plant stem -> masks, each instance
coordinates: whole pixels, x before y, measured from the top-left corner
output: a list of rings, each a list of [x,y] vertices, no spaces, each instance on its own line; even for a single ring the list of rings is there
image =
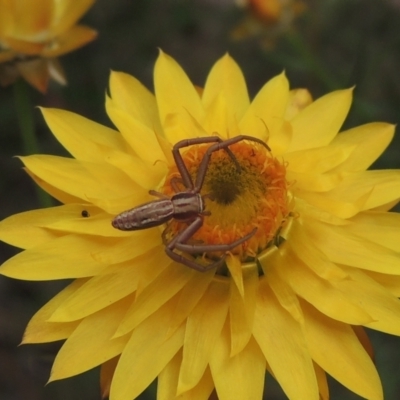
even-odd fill
[[[301,36],[296,32],[290,32],[286,37],[291,46],[295,49],[302,59],[318,78],[326,87],[329,91],[335,90],[341,87],[340,81],[330,73],[327,70],[323,64],[313,53]]]
[[[28,85],[20,78],[13,86],[15,107],[19,126],[24,155],[39,154],[39,145],[35,134],[33,113],[33,109],[28,92]],[[52,201],[50,196],[35,184],[36,195],[40,205],[44,208],[52,206]]]

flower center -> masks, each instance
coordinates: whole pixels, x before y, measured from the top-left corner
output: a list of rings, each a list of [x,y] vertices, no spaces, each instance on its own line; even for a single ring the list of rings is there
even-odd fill
[[[204,199],[206,212],[203,217],[203,224],[187,243],[194,245],[210,245],[230,244],[242,238],[257,228],[256,232],[249,239],[230,250],[232,254],[238,255],[242,261],[248,261],[255,258],[259,253],[277,240],[279,231],[289,214],[290,210],[290,200],[288,195],[285,166],[272,156],[268,150],[258,143],[242,141],[229,146],[237,162],[236,164],[224,149],[217,151],[212,154],[201,190],[201,194]],[[194,183],[198,172],[199,166],[209,145],[193,145],[181,155]],[[180,175],[175,165],[170,171],[161,192],[171,196],[175,193],[171,180],[175,183],[179,182]],[[187,222],[179,222],[173,219],[167,229],[169,237],[173,237],[187,226]],[[222,252],[206,252],[207,257],[214,259],[221,257]],[[178,183],[179,188],[182,192],[188,190],[182,183]]]

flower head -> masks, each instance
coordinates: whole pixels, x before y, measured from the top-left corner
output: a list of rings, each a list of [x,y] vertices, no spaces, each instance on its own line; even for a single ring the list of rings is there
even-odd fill
[[[306,7],[302,0],[237,0],[237,5],[245,9],[246,15],[236,28],[232,32],[233,39],[241,39],[255,36],[260,38],[265,47],[270,47],[274,39],[290,29],[294,21],[299,15],[303,13]]]
[[[328,399],[327,373],[365,399],[382,399],[381,384],[369,352],[370,346],[364,327],[400,335],[400,259],[398,253],[400,215],[387,212],[399,200],[400,171],[366,171],[393,138],[394,126],[376,122],[338,133],[351,105],[351,90],[335,91],[313,102],[306,90],[291,91],[284,73],[268,81],[251,102],[241,70],[228,55],[219,60],[211,70],[201,95],[175,61],[162,52],[155,66],[155,96],[135,79],[122,73],[112,73],[106,109],[118,132],[71,113],[52,109],[42,110],[49,127],[74,158],[35,155],[22,158],[29,174],[41,186],[65,205],[48,209],[32,211],[10,217],[0,224],[0,239],[26,250],[6,262],[0,271],[7,276],[28,280],[76,279],[31,319],[22,342],[33,343],[67,339],[54,362],[51,380],[65,378],[101,365],[102,392],[113,400],[135,399],[157,376],[159,398],[169,399],[177,397],[207,399],[215,387],[219,399],[262,399],[265,371],[272,373],[290,399]],[[257,228],[256,233],[230,251],[176,251],[185,258],[208,263],[226,256],[226,267],[199,272],[171,259],[163,250],[189,223],[173,221],[167,226],[125,232],[111,226],[111,220],[120,212],[153,200],[155,190],[162,197],[188,190],[170,151],[178,141],[218,135],[223,141],[244,134],[268,144],[243,139],[229,147],[232,154],[223,149],[212,153],[200,192],[207,206],[202,225],[186,243],[192,249],[202,245],[230,243]],[[190,144],[180,150],[190,178],[195,181],[209,144]]]
[[[76,25],[77,20],[87,11],[95,0],[82,0],[78,2],[73,0],[0,0],[0,85],[6,85],[11,84],[20,76],[41,92],[46,92],[49,78],[51,77],[60,83],[65,84],[65,77],[61,66],[56,57],[74,50],[93,40],[97,36],[95,31],[83,25]]]

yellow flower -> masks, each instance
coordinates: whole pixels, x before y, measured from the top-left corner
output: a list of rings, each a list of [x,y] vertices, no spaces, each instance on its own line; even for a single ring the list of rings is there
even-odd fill
[[[102,394],[110,393],[111,400],[133,400],[158,376],[158,399],[207,399],[215,387],[220,400],[262,398],[265,371],[274,375],[290,400],[329,398],[326,373],[359,395],[372,400],[383,399],[380,380],[371,357],[370,345],[364,327],[400,336],[400,260],[398,249],[400,234],[400,215],[388,212],[400,197],[400,172],[396,170],[366,171],[391,141],[395,127],[384,123],[371,123],[338,133],[351,105],[352,90],[336,91],[313,101],[306,90],[291,91],[284,73],[268,81],[251,102],[241,70],[228,55],[213,66],[201,95],[175,61],[162,52],[155,66],[155,96],[128,74],[112,73],[106,109],[118,132],[66,111],[48,109],[43,111],[48,126],[74,158],[36,155],[21,158],[34,181],[65,205],[17,214],[0,223],[0,239],[25,250],[2,265],[1,273],[12,278],[30,280],[76,279],[31,319],[22,342],[27,343],[48,342],[67,339],[54,361],[50,380],[63,379],[101,365]],[[155,190],[168,194],[173,186],[184,191],[170,150],[178,141],[217,134],[224,140],[244,133],[267,143],[271,151],[248,139],[231,146],[234,157],[221,150],[212,156],[202,192],[211,215],[204,215],[204,224],[191,244],[227,243],[257,227],[257,233],[228,253],[225,266],[200,273],[166,256],[161,236],[163,227],[127,232],[111,227],[112,218],[123,211],[155,199],[147,191]],[[200,144],[180,149],[190,174],[195,177],[207,145]],[[210,250],[205,254],[183,256],[206,264],[224,255]],[[167,228],[166,239],[187,227],[174,223]]]
[[[50,77],[62,84],[66,82],[62,68],[57,59],[61,55],[74,50],[93,40],[97,36],[96,31],[82,25],[76,25],[77,20],[91,7],[95,0],[0,0],[0,85],[7,85],[12,83],[20,76],[41,92],[45,92]]]

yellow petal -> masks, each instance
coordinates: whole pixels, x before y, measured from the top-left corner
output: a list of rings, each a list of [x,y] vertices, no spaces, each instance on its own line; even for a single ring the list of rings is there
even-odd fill
[[[382,389],[378,374],[370,358],[358,340],[351,327],[346,324],[333,320],[320,313],[306,302],[302,301],[302,307],[305,314],[305,333],[309,350],[314,360],[328,373],[334,378],[354,392],[362,397],[375,400],[383,400]]]
[[[245,80],[239,67],[231,57],[227,54],[215,63],[208,76],[207,79],[202,96],[202,102],[205,110],[210,110],[215,100],[218,96],[222,96],[227,104],[226,111],[230,114],[225,117],[229,120],[232,119],[238,121],[242,118],[250,103]]]
[[[237,120],[233,118],[229,111],[229,107],[227,99],[221,94],[215,97],[210,105],[209,109],[206,110],[206,115],[204,119],[203,124],[204,128],[208,131],[218,135],[224,139],[238,135],[240,133],[239,129],[237,125]]]
[[[109,214],[114,216],[122,212],[143,204],[150,201],[153,201],[155,198],[150,195],[147,191],[141,190],[140,192],[136,193],[116,199],[98,198],[90,198],[89,200],[99,208],[105,210]],[[128,236],[132,233],[129,231],[124,231],[121,236]]]
[[[167,173],[167,166],[165,162],[159,162],[155,161],[153,162],[145,161],[134,155],[129,155],[125,152],[117,151],[113,151],[108,154],[106,161],[111,165],[117,168],[125,174],[129,176],[132,181],[141,187],[147,190],[157,188]]]
[[[47,321],[49,318],[57,308],[61,305],[77,290],[88,280],[84,279],[77,279],[70,284],[60,292],[41,308],[32,318],[29,322],[23,337],[22,343],[40,343],[57,341],[69,337],[78,325],[79,325],[80,321],[75,321],[67,323],[56,323]]]
[[[275,268],[279,268],[279,265],[273,266],[272,267],[273,263],[267,267],[269,268],[264,268],[266,278],[270,287],[275,295],[278,301],[283,308],[290,313],[293,318],[299,323],[303,323],[303,317],[301,308],[296,294],[291,288],[286,281],[286,276],[283,280]]]
[[[179,377],[178,390],[178,394],[191,389],[197,385],[202,377],[210,359],[215,351],[216,343],[226,319],[229,305],[229,285],[225,282],[214,280],[209,286],[201,299],[188,317],[186,325],[186,330],[184,339],[183,358]]]
[[[121,237],[130,236],[131,233],[122,231],[111,226],[111,222],[112,216],[102,212],[96,207],[86,204],[68,204],[68,205],[36,210],[14,215],[4,220],[0,224],[0,236],[2,240],[15,246],[27,249],[56,238],[62,236],[62,233],[79,233],[89,235],[95,235],[109,237]],[[81,214],[85,212],[89,215],[87,217]]]
[[[345,280],[340,282],[336,282],[332,284],[339,293],[349,299],[350,301],[357,302],[362,305],[363,309],[371,315],[372,321],[364,325],[367,327],[396,335],[400,335],[400,300],[390,293],[361,271],[348,269],[351,280]]]
[[[165,367],[160,373],[157,380],[157,400],[165,400],[176,399],[177,384],[182,357],[182,351],[178,351],[169,363]]]
[[[263,393],[266,362],[264,357],[254,339],[251,339],[245,349],[234,357],[230,357],[229,334],[229,327],[225,323],[225,327],[218,337],[215,347],[211,354],[210,363],[211,373],[215,384],[217,395],[220,400],[240,399],[257,400],[261,399]]]
[[[279,129],[273,132],[268,129],[267,131],[268,135],[268,139],[267,142],[272,151],[275,156],[279,157],[283,156],[286,152],[289,146],[292,139],[293,132],[291,124],[285,121],[283,121]]]
[[[282,123],[289,96],[289,84],[284,72],[268,81],[262,88],[255,97],[240,122],[239,126],[242,133],[257,137],[264,140],[269,136],[269,144],[274,150],[274,155],[277,144],[282,140],[280,133]]]
[[[173,314],[176,303],[176,298],[173,298],[143,322],[134,330],[128,343],[125,347],[118,363],[111,386],[110,397],[120,400],[131,400],[139,395],[157,376],[161,372],[183,345],[184,329],[184,324],[171,336],[166,341],[166,337],[169,327],[169,321]]]
[[[109,99],[115,108],[125,112],[139,123],[143,124],[146,128],[154,132],[161,132],[161,126],[155,96],[139,81],[135,78],[125,73],[112,71],[110,77],[110,90],[111,98]],[[137,136],[136,132],[131,132],[132,139],[127,141],[134,143],[136,139],[140,142],[145,142],[154,145],[152,137]]]
[[[231,279],[230,288],[230,301],[229,310],[231,337],[231,357],[232,357],[241,352],[247,345],[252,335],[253,322],[256,303],[256,296],[258,289],[258,283],[259,279],[258,274],[258,269],[256,264],[248,264],[243,268],[244,282],[243,294],[239,292],[236,284]]]
[[[157,380],[157,400],[208,400],[213,390],[214,385],[209,368],[207,368],[200,381],[194,388],[177,396],[177,385],[182,357],[182,351],[179,351],[175,356],[160,373]]]
[[[291,400],[318,399],[318,387],[311,358],[307,347],[301,325],[295,321],[287,311],[281,307],[268,285],[267,279],[260,282],[260,288],[256,311],[254,327],[254,336],[275,376],[285,393]]]
[[[242,264],[239,258],[229,254],[226,260],[227,266],[229,270],[229,272],[233,281],[237,287],[238,291],[243,298],[244,296],[243,275],[242,268]]]
[[[46,31],[50,26],[53,10],[53,0],[41,0],[40,7],[38,7],[38,3],[27,0],[15,0],[11,2],[9,0],[6,4],[2,3],[2,8],[9,11],[14,23],[14,33],[20,37],[31,37]]]
[[[371,323],[374,319],[356,299],[348,296],[337,289],[340,285],[342,281],[352,283],[352,280],[342,280],[338,285],[336,280],[332,282],[325,281],[316,275],[294,255],[290,251],[286,251],[284,256],[280,258],[280,263],[276,263],[276,269],[282,278],[286,280],[299,297],[303,298],[313,305],[323,313],[334,319],[348,323],[358,325]]]
[[[92,276],[96,274],[106,266],[100,262],[95,260],[92,255],[102,250],[110,242],[94,237],[85,237],[77,235],[68,235],[50,241],[28,250],[23,251],[7,261],[3,264],[0,270],[3,275],[17,279],[34,280],[46,280],[76,278]]]
[[[163,125],[168,114],[180,113],[185,110],[198,121],[202,121],[203,115],[203,111],[199,95],[183,70],[176,61],[161,51],[155,66],[154,77],[155,90],[161,123]],[[178,139],[171,141],[174,143]]]
[[[339,131],[349,111],[352,99],[352,89],[332,92],[318,99],[305,108],[291,120],[293,131],[293,136],[289,151],[294,151],[309,148],[313,148],[328,145]]]
[[[216,271],[212,269],[200,274],[194,274],[181,290],[179,296],[178,304],[170,322],[170,332],[174,332],[186,319],[192,312],[197,303],[202,297],[213,279]]]
[[[316,173],[323,173],[333,169],[338,166],[342,166],[354,151],[355,145],[339,144],[309,149],[305,149],[284,154],[285,161],[288,161],[288,171],[293,171],[299,173],[313,172]]]
[[[109,237],[124,237],[129,235],[129,233],[113,228],[111,224],[112,216],[109,214],[101,212],[96,207],[84,205],[71,205],[61,206],[72,211],[72,215],[67,219],[65,214],[63,219],[56,220],[55,218],[50,222],[45,225],[47,231],[59,233],[77,233],[89,235],[95,235]],[[88,212],[88,217],[82,216],[82,212]]]
[[[13,13],[12,2],[9,0],[2,0],[1,5],[2,3],[2,11],[0,14],[0,35],[3,36],[9,31],[13,29],[14,23],[14,18]]]
[[[156,136],[159,146],[162,150],[164,154],[165,159],[167,160],[167,164],[169,165],[173,165],[174,161],[171,150],[171,143],[169,142],[167,137],[159,135],[156,135]]]
[[[23,168],[24,170],[29,176],[39,187],[50,195],[61,203],[66,204],[74,203],[78,204],[82,203],[82,200],[75,196],[69,194],[49,184],[39,177],[34,174],[26,168]]]
[[[352,217],[358,213],[364,208],[367,201],[370,196],[370,192],[365,193],[355,201],[346,201],[340,198],[335,199],[330,196],[330,192],[326,193],[311,192],[304,190],[296,190],[296,196],[313,206],[319,210],[332,214],[333,216],[342,219],[346,219]]]
[[[53,46],[49,46],[44,49],[41,53],[42,57],[50,58],[54,58],[79,48],[94,40],[97,36],[97,31],[93,29],[83,25],[76,25],[67,31],[59,35]]]
[[[18,38],[10,36],[6,36],[5,40],[6,46],[12,49],[15,53],[36,56],[42,52],[46,45],[45,43],[35,42],[30,40],[28,37],[26,41],[21,38]]]
[[[170,113],[165,116],[164,123],[164,130],[165,136],[170,143],[174,144],[179,141],[193,138],[198,137],[209,136],[209,134],[197,120],[186,110],[182,110],[181,112]]]
[[[292,119],[307,106],[312,103],[313,99],[309,91],[306,89],[299,88],[301,89],[294,89],[289,92],[289,99],[285,114],[285,119],[290,120]]]
[[[74,157],[82,161],[103,162],[105,157],[110,149],[117,149],[124,151],[125,145],[121,136],[118,132],[74,113],[63,110],[47,108],[42,108],[43,117],[54,135],[57,139],[70,153]]]
[[[341,227],[331,226],[321,223],[308,221],[303,227],[310,239],[332,262],[368,270],[397,275],[400,275],[400,255],[384,247],[364,239],[351,234]]]
[[[288,247],[294,250],[295,255],[300,260],[317,275],[324,280],[333,281],[341,280],[347,278],[348,276],[340,267],[330,261],[309,239],[303,232],[303,225],[308,223],[304,218],[304,224],[301,220],[297,220],[292,224],[288,239]]]
[[[163,152],[159,145],[154,129],[148,127],[140,120],[135,118],[126,111],[120,108],[116,107],[115,103],[108,97],[106,97],[106,104],[107,114],[121,133],[121,135],[132,149],[135,155],[144,161],[148,161],[150,164],[154,164],[160,161],[165,161],[165,157]],[[151,153],[147,150],[151,148]]]
[[[142,255],[151,249],[155,249],[161,245],[162,240],[158,229],[149,229],[145,230],[135,231],[128,232],[129,236],[122,238],[110,238],[106,239],[107,245],[103,247],[102,251],[92,253],[91,257],[107,265],[115,264],[129,260],[132,260],[136,257]]]
[[[55,311],[49,318],[50,321],[57,322],[66,322],[80,319],[92,314],[106,307],[135,292],[141,275],[145,270],[154,267],[154,263],[159,263],[164,255],[163,249],[154,249],[134,259],[117,265],[113,265],[104,270],[103,273],[90,279],[83,287],[72,295],[62,304]],[[117,328],[115,327],[113,334]]]
[[[50,377],[50,381],[62,379],[82,373],[99,365],[113,358],[121,353],[128,341],[129,337],[112,338],[115,330],[123,316],[127,307],[133,300],[135,296],[129,296],[83,319],[61,348],[56,357],[53,365]]]
[[[329,173],[321,174],[313,172],[307,173],[299,173],[288,170],[286,177],[289,182],[294,181],[295,183],[296,190],[300,190],[316,192],[326,192],[330,191],[338,186],[342,182],[343,178],[342,174],[338,173]]]
[[[36,156],[20,157],[25,165],[31,172],[51,185],[57,188],[82,199],[86,202],[90,202],[93,199],[115,199],[119,197],[125,197],[135,192],[140,191],[140,186],[138,186],[123,173],[113,166],[102,163],[96,163],[80,161],[61,157],[44,155],[34,155]]]
[[[61,1],[54,2],[55,8],[53,14],[51,32],[52,30],[53,35],[58,35],[58,34],[67,30],[75,24],[80,18],[93,4],[95,0],[80,0],[78,3],[74,0],[65,0]]]
[[[101,209],[111,215],[114,215],[147,202],[154,200],[154,197],[150,195],[148,191],[131,181],[131,185],[134,190],[129,194],[118,198],[90,197],[84,200],[90,202],[97,206],[90,205],[96,210]],[[59,201],[67,204],[71,203],[80,204],[85,203],[79,198],[69,194],[49,184],[26,169],[25,170],[38,186],[44,190]],[[126,236],[129,232],[120,232],[117,236]]]
[[[377,207],[372,208],[371,211],[381,211],[385,212],[390,211],[397,205],[399,201],[398,200],[394,200],[382,205],[381,205]]]
[[[367,196],[362,208],[362,210],[368,210],[400,199],[400,170],[371,170],[346,175],[340,184],[328,194],[334,199],[349,202],[355,202],[364,196]]]
[[[378,272],[370,271],[364,271],[364,273],[370,277],[376,282],[380,284],[382,286],[388,291],[392,294],[397,297],[400,297],[400,274],[399,276],[383,274]]]
[[[351,219],[352,223],[347,226],[347,231],[352,233],[359,237],[361,237],[397,252],[399,251],[400,235],[400,214],[396,213],[370,211],[368,212],[363,212],[358,214]]]
[[[338,217],[334,215],[327,211],[317,208],[305,201],[300,197],[296,197],[295,210],[305,219],[309,218],[330,224],[339,226],[348,224],[350,223],[346,220]],[[322,194],[316,194],[319,200],[323,200],[325,196]],[[302,197],[305,193],[310,194],[302,190],[300,193]],[[337,204],[336,205],[336,210],[339,208]],[[329,205],[332,206],[332,203]]]
[[[1,240],[20,248],[31,248],[60,236],[60,234],[45,228],[49,225],[56,223],[61,223],[67,220],[69,221],[78,219],[79,220],[83,219],[81,212],[85,209],[93,214],[93,210],[89,207],[77,204],[68,205],[29,211],[14,215],[7,218],[0,222],[0,236]]]
[[[362,171],[366,169],[382,154],[393,138],[395,128],[393,125],[385,123],[369,123],[343,132],[336,136],[331,145],[334,146],[338,145],[357,146],[348,159],[338,167],[342,170],[351,171]]]
[[[131,331],[143,321],[160,308],[170,299],[180,291],[190,279],[195,272],[186,266],[174,264],[170,264],[171,262],[164,253],[161,263],[166,266],[156,278],[138,294],[135,301],[130,308],[126,311],[126,315],[114,335],[119,336]],[[154,263],[153,266],[158,264]]]

